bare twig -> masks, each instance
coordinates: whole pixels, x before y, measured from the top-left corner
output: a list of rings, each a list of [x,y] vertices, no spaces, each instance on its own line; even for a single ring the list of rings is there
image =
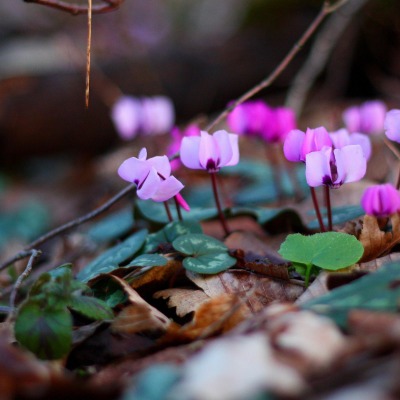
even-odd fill
[[[314,82],[325,66],[337,42],[351,21],[353,16],[365,5],[368,0],[354,0],[347,3],[343,8],[342,12],[332,15],[321,30],[316,38],[309,55],[306,61],[295,77],[286,98],[286,105],[295,110],[296,114],[300,115],[304,104],[306,97]]]
[[[35,262],[40,256],[41,255],[41,251],[40,250],[32,249],[30,252],[30,257],[26,267],[22,274],[19,276],[13,287],[12,291],[10,295],[9,304],[11,310],[15,310],[15,301],[17,294],[18,290],[21,286],[23,282],[24,279],[27,278],[32,270],[33,266]],[[12,316],[13,312],[11,312],[10,317]]]
[[[347,0],[340,0],[332,5],[329,1],[325,1],[320,11],[317,16],[284,58],[273,71],[271,74],[258,84],[246,92],[231,105],[223,111],[207,126],[206,130],[210,131],[220,122],[236,107],[273,83],[277,78],[286,68],[310,38],[325,18],[328,15],[335,11],[349,1]]]
[[[88,17],[87,15],[88,21],[87,20],[88,28],[87,45],[86,54],[86,82],[85,99],[85,103],[87,109],[89,105],[90,86],[90,82],[91,60],[91,51],[92,29],[92,15],[93,5],[92,0],[88,0]]]
[[[31,250],[35,248],[54,237],[71,229],[80,225],[97,216],[107,210],[118,201],[136,188],[136,184],[132,183],[119,192],[113,197],[101,206],[92,211],[85,215],[77,218],[48,232],[26,246],[26,248],[8,260],[0,264],[0,271],[4,269],[16,261],[20,260],[27,257],[31,255]]]
[[[84,5],[74,4],[64,1],[60,0],[24,0],[25,2],[30,3],[34,3],[46,6],[63,11],[68,12],[74,15],[87,14],[88,12],[88,6]],[[102,4],[93,5],[92,9],[92,13],[97,14],[101,13],[105,13],[116,10],[123,2],[125,0],[102,0]]]

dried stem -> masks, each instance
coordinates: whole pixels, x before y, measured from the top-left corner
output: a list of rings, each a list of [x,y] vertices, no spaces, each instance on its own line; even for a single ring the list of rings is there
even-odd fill
[[[216,173],[210,173],[212,184],[213,192],[219,217],[222,227],[226,236],[230,234],[225,217],[225,216],[221,207],[217,188],[217,184]]]
[[[87,109],[89,105],[90,86],[90,82],[91,60],[91,51],[92,29],[92,0],[88,0],[88,35],[87,39],[86,60],[86,80],[85,101],[85,105]]]
[[[342,0],[332,4],[326,0],[323,5],[323,6],[317,16],[284,58],[273,71],[271,74],[258,84],[246,92],[230,106],[223,111],[207,126],[206,130],[210,131],[220,122],[236,107],[273,83],[276,79],[286,68],[320,25],[327,15],[335,11],[346,3],[349,0]]]
[[[314,187],[310,187],[311,194],[314,208],[316,213],[317,218],[319,223],[321,233],[326,231],[323,222],[316,195],[315,189]]]
[[[24,0],[25,2],[30,3],[34,3],[63,11],[68,12],[74,15],[87,14],[89,7],[85,5],[73,4],[65,1],[59,0]],[[103,4],[93,5],[92,10],[93,14],[105,13],[116,10],[123,2],[125,0],[103,0],[102,3]]]
[[[31,254],[31,250],[38,247],[38,246],[62,233],[80,225],[97,216],[107,210],[118,201],[136,188],[136,184],[132,183],[119,192],[109,200],[101,206],[92,211],[85,215],[77,218],[48,232],[26,246],[26,248],[8,260],[0,264],[0,271],[4,269],[16,261],[27,257]]]

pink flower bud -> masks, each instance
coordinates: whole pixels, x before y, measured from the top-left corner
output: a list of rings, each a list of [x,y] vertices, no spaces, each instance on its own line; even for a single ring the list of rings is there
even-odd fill
[[[400,196],[398,190],[396,190],[394,186],[388,183],[386,184],[381,184],[368,187],[364,192],[361,200],[361,204],[366,213],[378,217],[386,217],[391,215],[399,211],[400,205]]]

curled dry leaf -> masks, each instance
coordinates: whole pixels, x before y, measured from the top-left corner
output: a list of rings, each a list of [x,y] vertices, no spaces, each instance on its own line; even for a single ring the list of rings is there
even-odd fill
[[[257,312],[273,301],[285,301],[294,302],[303,292],[303,287],[287,281],[268,277],[247,271],[241,270],[229,270],[222,273],[207,276],[189,272],[187,272],[188,278],[197,286],[204,290],[205,293],[212,298],[224,294],[235,294],[242,298],[252,313]]]
[[[392,230],[389,232],[383,232],[380,228],[376,217],[368,215],[365,215],[363,222],[363,228],[359,237],[360,242],[364,245],[364,253],[361,262],[366,262],[379,257],[390,251],[400,240],[400,215],[397,213],[390,218],[392,226]]]
[[[195,312],[193,320],[180,328],[175,325],[170,327],[167,333],[163,339],[163,342],[183,342],[192,341],[198,339],[202,339],[231,330],[248,317],[250,313],[248,308],[244,304],[238,296],[231,294],[220,294],[220,295],[202,303]]]
[[[159,291],[154,293],[153,297],[157,299],[161,298],[168,299],[167,303],[169,308],[176,308],[176,313],[179,317],[183,317],[188,314],[197,310],[200,305],[205,302],[209,300],[209,296],[201,290],[194,289],[180,288],[173,288]]]
[[[149,331],[165,332],[170,324],[171,322],[165,315],[145,301],[129,284],[120,278],[115,276],[111,276],[115,281],[119,283],[127,294],[131,305],[123,309],[113,321],[111,327],[114,332],[131,334],[140,332]]]

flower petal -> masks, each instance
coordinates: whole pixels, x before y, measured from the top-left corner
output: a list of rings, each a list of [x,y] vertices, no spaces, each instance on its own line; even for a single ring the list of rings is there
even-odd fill
[[[240,156],[239,151],[239,147],[238,143],[239,139],[239,136],[235,134],[229,134],[229,138],[232,151],[232,156],[230,160],[226,165],[227,166],[232,166],[238,164]]]
[[[316,187],[321,185],[327,182],[331,182],[332,178],[330,165],[330,161],[332,150],[332,148],[328,147],[324,147],[322,150],[309,153],[306,156],[306,178],[307,182],[310,187]]]
[[[180,157],[181,161],[187,168],[194,169],[202,169],[203,167],[201,166],[199,161],[200,143],[201,138],[196,136],[191,137],[183,137],[180,152]]]
[[[365,134],[359,133],[354,133],[350,135],[349,140],[349,144],[354,145],[358,144],[359,145],[360,145],[363,151],[363,154],[368,161],[371,155],[371,141],[369,137]]]
[[[363,151],[360,145],[351,145],[343,147],[342,149],[335,149],[334,152],[335,157],[339,176],[343,183],[355,182],[363,178],[366,172],[366,159],[363,153]],[[343,170],[343,178],[341,177],[342,173],[339,172]]]
[[[213,135],[214,142],[217,146],[218,151],[219,155],[218,157],[219,161],[217,167],[223,167],[227,165],[234,165],[238,162],[238,149],[237,140],[235,141],[235,137],[237,138],[238,136],[233,134],[229,134],[229,133],[223,130],[218,130]],[[235,164],[229,164],[233,156],[234,156],[233,151],[232,144],[236,146],[235,153],[236,151],[234,163],[236,160]],[[230,135],[234,136],[231,139]]]
[[[301,161],[301,150],[305,137],[305,133],[299,130],[295,129],[290,131],[287,136],[285,140],[283,149],[286,159],[293,162],[297,162]]]
[[[164,155],[165,156],[158,156],[147,159],[147,161],[151,166],[155,168],[158,173],[165,179],[170,176],[171,172],[171,166],[168,157]]]
[[[137,182],[138,185],[144,180],[150,171],[150,167],[145,160],[141,160],[135,157],[131,157],[122,163],[118,170],[118,175],[126,181],[131,182]]]
[[[138,133],[140,129],[141,123],[141,104],[138,100],[133,97],[129,96],[122,96],[115,102],[112,108],[111,115],[112,120],[119,135],[122,139],[127,140],[133,139]]]
[[[398,109],[394,109],[389,111],[386,115],[384,127],[386,136],[391,140],[395,141],[400,143],[400,110]]]
[[[169,176],[166,180],[161,181],[157,188],[157,191],[151,196],[152,200],[158,202],[162,202],[167,200],[173,197],[179,193],[179,192],[184,186],[180,181],[173,176]]]
[[[152,198],[159,189],[160,184],[161,182],[161,178],[159,177],[155,168],[151,168],[147,177],[144,181],[142,185],[138,188],[137,193],[138,197],[145,200]]]
[[[210,169],[208,168],[216,169],[220,164],[220,149],[218,143],[213,136],[204,131],[201,131],[201,134],[199,150],[199,161],[201,166],[205,169]],[[227,144],[229,141],[228,136],[226,138]]]

